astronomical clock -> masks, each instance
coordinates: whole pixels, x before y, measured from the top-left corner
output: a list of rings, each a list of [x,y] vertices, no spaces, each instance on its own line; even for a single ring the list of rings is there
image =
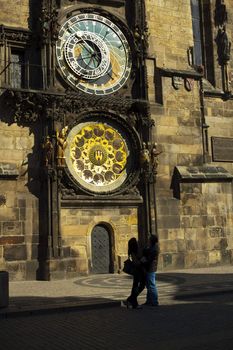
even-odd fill
[[[136,131],[127,124],[127,115],[117,112],[124,103],[123,91],[124,94],[128,83],[131,79],[133,70],[132,57],[133,45],[132,35],[123,21],[106,11],[100,11],[95,8],[80,9],[76,10],[61,17],[55,52],[58,73],[60,81],[64,83],[77,99],[87,100],[88,108],[81,103],[82,117],[78,115],[69,123],[66,142],[67,144],[64,156],[68,170],[68,177],[82,190],[86,193],[103,194],[115,193],[127,184],[128,177],[132,180],[132,174],[137,163],[135,156],[135,148],[139,147],[140,141]],[[114,108],[113,113],[109,113],[112,109],[110,101],[115,98],[115,105],[119,104],[118,108]],[[100,105],[97,109],[96,102],[97,98]],[[134,141],[130,140],[132,133]],[[115,118],[111,117],[115,113]],[[131,44],[129,41],[131,35]]]
[[[76,273],[105,273],[118,271],[122,268],[123,260],[127,252],[127,242],[130,237],[139,237],[140,233],[149,230],[148,225],[144,230],[145,222],[144,217],[148,217],[143,211],[144,194],[141,178],[140,152],[149,134],[147,129],[149,112],[144,90],[145,82],[144,62],[145,48],[145,27],[142,20],[142,1],[129,2],[124,0],[98,0],[78,1],[64,0],[56,1],[51,0],[43,2],[42,19],[43,62],[46,62],[47,71],[44,80],[48,84],[46,97],[47,117],[44,131],[45,137],[44,150],[48,150],[45,162],[47,169],[47,182],[43,189],[47,188],[48,209],[45,219],[49,218],[48,233],[48,244],[51,244],[51,255],[63,260],[67,276]]]

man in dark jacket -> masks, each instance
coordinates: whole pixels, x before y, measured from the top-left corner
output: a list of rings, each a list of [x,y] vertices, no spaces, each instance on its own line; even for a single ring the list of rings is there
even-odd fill
[[[149,241],[149,247],[145,249],[143,255],[142,262],[146,270],[146,284],[147,292],[146,301],[145,305],[154,306],[158,306],[158,294],[156,284],[156,275],[158,260],[159,251],[158,240],[157,236],[153,235],[151,235]]]

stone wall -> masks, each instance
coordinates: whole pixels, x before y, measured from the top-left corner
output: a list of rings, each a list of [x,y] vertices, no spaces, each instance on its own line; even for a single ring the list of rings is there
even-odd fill
[[[62,240],[63,246],[68,246],[71,250],[71,256],[76,257],[78,262],[78,272],[84,274],[89,272],[91,261],[91,234],[94,227],[99,224],[105,225],[113,234],[114,258],[115,273],[122,266],[119,266],[127,255],[127,242],[132,237],[138,237],[138,217],[137,208],[126,208],[114,207],[116,208],[82,209],[62,209],[61,214],[61,224]]]
[[[38,236],[39,232],[38,223],[38,200],[29,191],[28,186],[30,179],[28,176],[28,159],[35,141],[29,134],[29,129],[20,127],[15,124],[9,125],[2,123],[0,125],[1,136],[0,165],[0,269],[7,269],[10,274],[10,278],[15,280],[30,279],[35,279],[36,275],[38,251],[37,245],[39,240]]]
[[[29,0],[2,0],[1,3],[0,20],[0,24],[4,24],[6,26],[25,28],[28,28],[28,21],[30,10]],[[31,7],[32,5],[32,0],[31,2]]]
[[[219,98],[205,98],[205,106],[206,120],[209,127],[208,133],[209,135],[209,148],[211,153],[211,137],[220,137],[233,138],[233,100],[224,101]],[[224,162],[226,163],[218,162],[213,163],[225,167],[229,172],[233,173],[233,163]]]
[[[209,126],[208,131],[209,154],[205,165],[203,154],[203,139],[201,125],[201,114],[200,83],[196,80],[192,81],[192,88],[189,92],[185,87],[185,79],[181,78],[178,87],[174,88],[172,78],[164,75],[160,71],[160,81],[158,77],[159,70],[192,71],[187,58],[187,50],[193,43],[190,0],[165,1],[147,0],[146,4],[149,33],[149,56],[147,60],[149,91],[152,117],[156,123],[153,132],[153,138],[158,144],[158,148],[163,152],[159,156],[159,161],[156,187],[157,209],[157,225],[161,248],[160,269],[185,268],[223,264],[232,262],[232,240],[233,236],[232,215],[232,183],[207,182],[203,183],[181,183],[180,188],[180,198],[175,198],[171,188],[173,172],[176,166],[193,166],[204,165],[224,167],[229,173],[233,174],[233,163],[212,162],[210,136],[221,137],[233,137],[233,127],[232,100],[227,101],[215,95],[204,98],[204,111],[206,122]],[[215,55],[216,89],[204,80],[204,85],[216,92],[221,86],[221,71]],[[233,1],[225,1],[227,7],[229,19],[227,27],[229,37],[231,41],[231,18]],[[213,39],[216,32],[213,21],[215,2],[211,1],[212,11]],[[216,44],[213,51],[216,55]]]
[[[168,219],[161,229],[160,234],[161,257],[160,258],[161,268],[165,269],[169,269],[175,266],[179,268],[188,268],[213,266],[219,264],[227,264],[231,263],[233,250],[232,241],[233,206],[232,201],[232,187],[231,183],[191,183],[187,184],[182,184],[181,188],[182,195],[178,205],[180,210],[177,213],[176,219],[168,215]]]
[[[38,172],[40,156],[35,141],[38,127],[28,126],[20,122],[16,123],[13,113],[14,107],[8,103],[2,98],[0,105],[0,132],[1,136],[0,151],[0,269],[5,269],[9,271],[10,275],[10,279],[18,280],[31,279],[36,279],[38,264],[39,222],[39,204],[38,193],[40,190],[40,185],[38,179],[39,172]],[[16,29],[34,29],[36,16],[38,20],[38,8],[41,2],[36,0],[1,0],[0,23],[7,27],[11,27]],[[5,46],[2,44],[1,49],[2,59],[8,57],[10,45]],[[14,47],[21,49],[21,42],[17,41],[17,36],[12,35],[11,40],[16,39]],[[2,61],[2,69],[1,81],[5,77],[6,71]],[[1,95],[4,96],[4,90],[1,90]]]
[[[38,256],[38,249],[37,245],[39,240],[38,237],[38,205],[36,200],[32,198],[32,196],[25,191],[19,191],[19,183],[16,181],[5,180],[0,182],[0,188],[1,196],[4,200],[0,207],[0,269],[7,269],[10,274],[10,278],[15,280],[28,279],[35,279],[36,275],[36,270],[37,264],[36,260]]]
[[[187,68],[187,48],[192,45],[192,30],[191,23],[190,0],[146,0],[146,12],[150,35],[149,40],[149,54],[156,56],[156,61],[158,66],[161,67],[183,69]]]

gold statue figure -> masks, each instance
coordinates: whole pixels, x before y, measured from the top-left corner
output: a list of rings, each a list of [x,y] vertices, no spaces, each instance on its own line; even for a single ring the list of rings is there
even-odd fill
[[[62,130],[56,132],[57,144],[57,165],[62,167],[65,166],[65,158],[64,154],[67,144],[66,138],[67,134],[68,126],[65,127],[61,129]]]
[[[142,147],[140,154],[140,164],[142,168],[147,169],[149,167],[150,159],[150,154],[145,142],[143,142]]]

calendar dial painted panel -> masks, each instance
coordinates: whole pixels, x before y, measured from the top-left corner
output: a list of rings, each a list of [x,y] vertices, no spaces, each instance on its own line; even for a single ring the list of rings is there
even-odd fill
[[[130,158],[131,148],[129,141],[124,132],[119,128],[108,123],[91,121],[89,122],[85,122],[75,126],[70,132],[67,138],[67,146],[65,152],[66,162],[69,170],[75,180],[84,188],[93,192],[101,193],[114,191],[124,183],[127,177],[130,172],[131,164]]]

